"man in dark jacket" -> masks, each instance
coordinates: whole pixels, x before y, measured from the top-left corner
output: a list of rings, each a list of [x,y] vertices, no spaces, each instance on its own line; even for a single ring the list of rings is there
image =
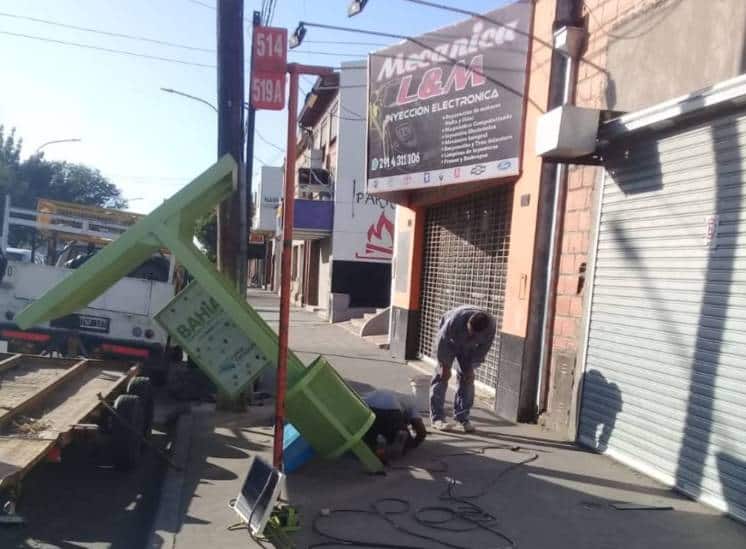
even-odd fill
[[[474,432],[475,428],[470,421],[470,411],[473,405],[475,370],[485,358],[493,343],[496,331],[496,321],[492,316],[480,309],[472,306],[463,305],[446,312],[441,320],[435,342],[437,364],[435,374],[431,382],[430,398],[431,420],[434,430],[449,431],[451,427],[446,420],[444,406],[446,393],[454,359],[458,362],[457,371],[458,386],[454,403],[454,417],[466,433]]]

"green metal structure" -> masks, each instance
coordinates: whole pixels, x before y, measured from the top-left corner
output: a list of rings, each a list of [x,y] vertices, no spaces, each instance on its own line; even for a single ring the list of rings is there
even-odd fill
[[[231,155],[225,155],[198,177],[104,248],[69,276],[16,316],[15,321],[24,330],[38,323],[70,314],[84,307],[159,249],[167,248],[192,275],[203,292],[216,302],[224,319],[238,329],[261,354],[262,364],[277,366],[278,338],[274,331],[239,294],[233,284],[220,274],[193,242],[194,228],[197,220],[214,209],[217,204],[228,197],[237,183],[238,167]],[[329,432],[329,437],[343,437],[346,448],[354,452],[369,470],[381,470],[382,464],[360,439],[374,414],[366,407],[367,413],[359,413],[357,395],[339,379],[318,398],[354,404],[357,426],[348,425],[338,434],[339,422],[326,414],[320,415],[317,421],[309,423],[300,415],[315,414],[314,410],[293,409],[287,418],[294,424],[304,423]],[[290,390],[305,375],[306,368],[293,352],[288,353],[288,386]],[[239,392],[258,372],[260,368],[239,382],[224,384],[221,377],[210,376],[231,393]],[[319,435],[298,429],[312,445]],[[178,330],[168,322],[164,322],[174,337],[180,341]],[[322,455],[329,455],[328,448],[323,448]],[[205,367],[206,359],[197,364]]]
[[[278,352],[276,334],[259,315],[240,296],[231,282],[215,268],[193,242],[194,227],[197,220],[213,210],[216,205],[230,195],[238,177],[237,164],[230,155],[225,155],[215,164],[90,259],[73,273],[23,310],[15,319],[20,328],[26,329],[38,323],[70,314],[84,307],[158,250],[165,247],[171,251],[211,297],[215,299],[228,317],[248,335],[271,363],[276,364]],[[305,366],[292,354],[288,366],[289,386],[302,375]]]

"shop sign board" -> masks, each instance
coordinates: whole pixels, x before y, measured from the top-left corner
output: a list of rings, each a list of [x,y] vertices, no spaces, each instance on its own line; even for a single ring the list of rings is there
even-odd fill
[[[533,9],[531,2],[523,0],[485,14],[398,44],[371,54],[369,58],[368,95],[367,190],[371,193],[429,188],[519,175],[520,167],[530,23]]]

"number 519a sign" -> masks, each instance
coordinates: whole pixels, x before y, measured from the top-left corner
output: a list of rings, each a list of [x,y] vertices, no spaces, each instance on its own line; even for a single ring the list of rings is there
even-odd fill
[[[252,72],[251,85],[251,104],[255,109],[282,110],[285,105],[286,72],[287,56],[287,29],[261,26],[256,26],[253,30]]]

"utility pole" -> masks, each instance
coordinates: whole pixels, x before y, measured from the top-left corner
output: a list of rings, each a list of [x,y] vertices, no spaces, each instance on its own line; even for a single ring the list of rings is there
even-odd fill
[[[245,175],[246,184],[245,186],[246,198],[244,202],[246,210],[247,228],[243,242],[246,249],[244,255],[244,272],[247,268],[248,252],[248,244],[251,230],[252,212],[252,200],[254,153],[255,114],[256,109],[249,100],[248,105],[246,132]],[[253,13],[252,26],[252,43],[254,34],[253,31],[257,26],[261,25],[261,13],[255,10]],[[252,68],[254,64],[253,53],[254,49],[252,46],[251,61]],[[247,277],[244,277],[244,287],[246,289]],[[252,82],[251,79],[249,89],[251,89]],[[244,289],[242,295],[246,294]]]
[[[241,296],[245,295],[246,282],[245,278],[247,242],[243,247],[245,256],[241,257],[241,241],[247,241],[246,206],[246,187],[242,172],[243,132],[244,72],[243,55],[243,0],[220,0],[216,3],[217,25],[218,147],[218,158],[227,153],[231,154],[240,167],[236,185],[231,196],[220,204],[217,211],[217,268],[233,283]],[[241,397],[233,401],[224,394],[218,393],[217,407],[224,410],[243,411],[244,405]]]
[[[218,158],[229,152],[240,166],[242,164],[243,140],[243,103],[244,99],[243,58],[243,0],[221,0],[216,3],[217,19],[217,74],[218,96]],[[239,280],[240,241],[248,239],[246,234],[239,234],[241,227],[241,200],[245,198],[245,186],[243,178],[239,175],[237,186],[231,196],[219,205],[217,215],[217,245],[218,269],[234,282],[240,294],[244,294],[245,281]]]

